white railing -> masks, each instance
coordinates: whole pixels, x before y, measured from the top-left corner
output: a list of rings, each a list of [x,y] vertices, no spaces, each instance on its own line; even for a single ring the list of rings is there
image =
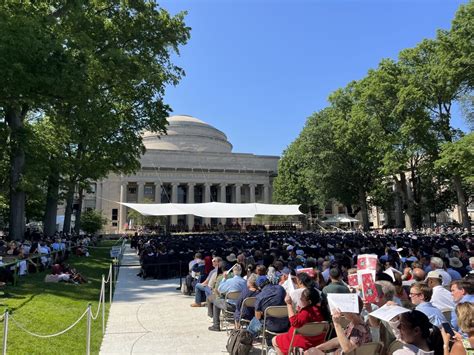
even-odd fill
[[[116,282],[119,268],[123,255],[126,240],[123,239],[118,253],[110,265],[107,280],[104,275],[102,275],[101,288],[99,298],[99,302],[97,310],[93,316],[92,307],[90,303],[80,317],[69,326],[63,330],[53,334],[38,334],[29,330],[20,322],[16,320],[13,314],[7,309],[2,317],[4,325],[3,334],[2,354],[7,355],[7,349],[9,326],[13,325],[22,331],[34,337],[41,338],[50,338],[62,335],[74,328],[85,316],[87,320],[86,343],[86,354],[90,355],[91,337],[91,329],[92,321],[98,320],[100,309],[102,316],[102,334],[105,334],[105,311],[106,285],[109,284],[109,304],[112,304],[113,296],[113,286]]]

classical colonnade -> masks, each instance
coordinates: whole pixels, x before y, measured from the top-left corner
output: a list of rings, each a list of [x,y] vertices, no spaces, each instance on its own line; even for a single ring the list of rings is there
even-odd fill
[[[237,183],[211,183],[207,182],[203,183],[195,182],[159,182],[137,181],[122,181],[120,185],[120,202],[141,203],[192,203],[215,202],[240,203],[271,203],[271,188],[269,184],[265,184],[251,183],[247,184]],[[127,222],[127,208],[120,204],[119,213],[119,221],[121,228]],[[194,226],[194,216],[189,214],[186,218],[186,223],[190,229]],[[171,216],[170,224],[178,224],[178,216]],[[202,224],[209,224],[211,219],[203,217]],[[97,196],[101,196],[101,191],[96,191]],[[97,184],[97,190],[101,189],[101,184]],[[225,219],[221,219],[221,223],[225,223]]]

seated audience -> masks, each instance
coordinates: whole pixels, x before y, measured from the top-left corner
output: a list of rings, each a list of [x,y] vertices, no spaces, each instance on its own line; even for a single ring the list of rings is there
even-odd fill
[[[447,289],[442,286],[442,279],[441,275],[436,271],[430,271],[427,276],[427,285],[432,289],[432,293],[431,302],[435,307],[443,311],[448,310],[453,310],[455,306],[452,295]]]
[[[400,317],[400,323],[399,327],[401,340],[404,343],[402,349],[396,350],[392,355],[441,355],[443,352],[442,338],[439,329],[433,325],[425,314],[416,310],[410,312],[402,313]]]
[[[368,326],[360,315],[356,313],[342,312],[334,309],[332,316],[336,337],[317,346],[311,348],[304,352],[305,355],[322,355],[331,350],[334,351],[337,355],[350,352],[363,344],[371,341],[371,334]],[[342,316],[349,320],[348,326],[344,329],[341,322],[342,320]],[[360,308],[362,308],[362,302],[359,298]]]
[[[237,301],[236,308],[234,315],[235,325],[237,329],[240,328],[240,319],[244,319],[250,321],[255,315],[255,307],[245,307],[241,310],[243,302],[246,298],[255,297],[260,291],[256,284],[257,278],[257,274],[252,274],[247,277],[247,287],[243,289],[242,293]]]
[[[474,303],[474,279],[466,279],[462,280],[458,280],[451,283],[451,293],[454,301],[456,305],[467,302]],[[451,314],[451,325],[455,331],[460,331],[457,320],[457,315],[454,308]]]
[[[296,313],[294,312],[292,299],[287,295],[285,299],[288,310],[288,316],[291,326],[288,332],[283,334],[278,335],[271,340],[274,348],[278,354],[288,354],[289,346],[295,332],[295,329],[300,328],[306,324],[312,322],[320,322],[324,321],[319,305],[320,301],[320,296],[314,287],[306,288],[304,286],[303,291],[300,295],[299,305],[296,310]],[[327,334],[323,333],[316,336],[305,336],[298,334],[294,335],[293,346],[296,347],[301,348],[305,350],[323,343],[326,335]]]
[[[434,307],[430,301],[432,296],[432,290],[424,283],[415,283],[410,290],[410,294],[411,302],[415,305],[415,309],[423,313],[427,316],[431,323],[438,327],[441,327],[441,324],[447,321],[442,313],[438,308]]]
[[[228,278],[227,279],[228,274],[224,272],[224,277],[218,286],[218,290],[220,297],[215,297],[211,303],[210,296],[208,299],[209,304],[212,304],[212,313],[213,325],[207,329],[213,331],[220,331],[220,316],[221,310],[226,310],[233,313],[236,309],[237,304],[237,300],[226,300],[222,297],[231,292],[242,292],[246,287],[246,281],[241,277],[242,269],[241,264],[234,264],[232,271],[233,276]]]
[[[462,334],[456,332],[453,338],[442,329],[442,333],[444,344],[444,355],[465,355],[463,354],[470,355],[474,353],[474,303],[470,302],[465,302],[457,305],[455,310],[458,320],[459,328],[467,335],[463,336]],[[450,342],[453,341],[453,344],[450,350]]]

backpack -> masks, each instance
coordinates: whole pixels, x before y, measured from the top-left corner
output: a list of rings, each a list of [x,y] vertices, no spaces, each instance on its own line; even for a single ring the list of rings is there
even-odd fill
[[[244,329],[232,329],[226,347],[227,351],[232,355],[245,355],[249,354],[249,353],[252,348],[253,337],[252,337],[251,333]]]

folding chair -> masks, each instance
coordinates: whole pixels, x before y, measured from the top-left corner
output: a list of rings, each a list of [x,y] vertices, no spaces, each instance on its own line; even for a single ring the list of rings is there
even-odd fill
[[[328,322],[311,322],[304,325],[304,326],[300,328],[296,328],[293,334],[290,344],[288,352],[288,354],[292,354],[293,348],[294,339],[297,334],[299,334],[305,336],[317,336],[323,333],[328,333],[330,329],[330,326]]]
[[[392,355],[395,351],[403,348],[403,344],[402,342],[398,340],[394,340],[389,346],[386,354],[388,355]]]
[[[345,355],[380,355],[383,349],[383,344],[380,342],[370,342],[368,343],[363,344],[360,346],[353,350],[348,353],[342,353]]]
[[[229,311],[226,309],[222,309],[221,312],[221,319],[220,317],[221,323],[221,328],[225,326],[226,332],[228,332],[228,328],[229,320],[230,318],[233,321],[234,312]],[[225,302],[227,306],[228,300],[236,300],[240,298],[241,292],[239,291],[236,291],[232,292],[228,292],[225,296]]]
[[[239,324],[242,326],[243,323],[250,323],[250,320],[244,319],[243,320],[242,315],[244,308],[251,308],[255,306],[256,298],[257,297],[248,297],[244,299],[241,306],[240,313]]]
[[[266,335],[267,333],[274,336],[283,333],[278,333],[270,331],[266,329],[266,321],[268,317],[279,318],[287,318],[288,316],[288,311],[287,306],[271,306],[267,308],[266,307],[264,314],[264,319],[262,333],[262,347],[261,354],[262,354],[268,350],[268,346],[266,340]]]

